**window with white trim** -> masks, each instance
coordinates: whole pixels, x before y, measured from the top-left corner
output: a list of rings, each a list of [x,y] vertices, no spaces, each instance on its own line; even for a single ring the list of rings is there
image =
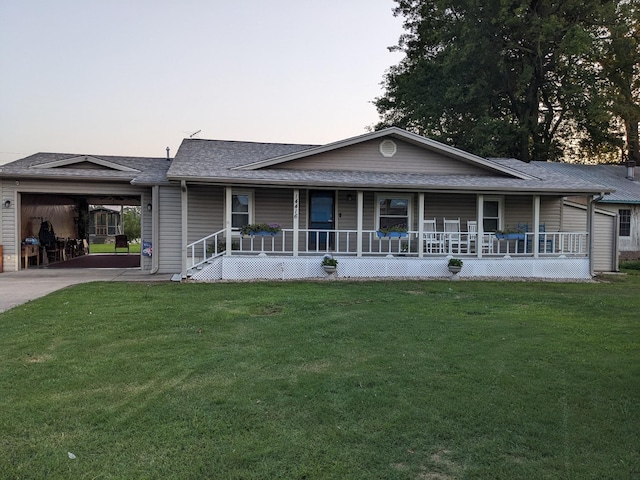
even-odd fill
[[[624,236],[626,237],[631,235],[631,209],[619,209],[619,236]]]
[[[398,225],[410,229],[411,221],[411,213],[412,197],[409,195],[405,196],[401,195],[385,194],[377,195],[377,210],[376,229],[387,228]]]
[[[495,232],[501,230],[502,226],[502,198],[496,197],[485,197],[483,201],[483,232]]]
[[[231,209],[232,229],[238,229],[245,225],[252,224],[253,200],[253,192],[248,191],[240,192],[234,191],[232,195]]]

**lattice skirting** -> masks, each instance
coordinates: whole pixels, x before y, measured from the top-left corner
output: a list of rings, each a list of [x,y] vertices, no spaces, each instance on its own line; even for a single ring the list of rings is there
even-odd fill
[[[339,261],[336,273],[327,274],[320,265],[321,257],[233,256],[218,257],[213,263],[191,275],[192,280],[206,281],[227,280],[275,280],[373,278],[448,278],[452,276],[447,267],[448,260],[444,258],[427,258],[423,259],[395,257],[387,258],[375,258],[335,257]],[[464,265],[458,276],[462,278],[517,278],[560,279],[591,279],[588,258],[485,258],[481,259],[463,258]]]

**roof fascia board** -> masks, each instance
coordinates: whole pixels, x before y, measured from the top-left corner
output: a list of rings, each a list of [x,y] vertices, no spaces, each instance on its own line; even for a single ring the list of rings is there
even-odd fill
[[[489,160],[410,132],[404,130],[397,127],[390,127],[385,129],[342,140],[302,151],[236,167],[232,170],[254,170],[330,151],[387,136],[391,136],[438,151],[444,155],[470,163],[482,166],[496,172],[527,180],[536,178],[505,166],[499,165]]]
[[[326,188],[335,190],[356,189],[371,191],[405,191],[420,192],[435,191],[445,193],[472,193],[495,194],[507,193],[511,195],[560,195],[565,196],[588,195],[597,195],[611,192],[603,188],[590,189],[576,189],[558,188],[538,189],[519,186],[497,188],[488,186],[484,187],[475,186],[454,188],[450,186],[430,186],[422,187],[409,185],[370,184],[366,185],[351,183],[337,185],[327,182],[326,183],[314,181],[305,182],[301,181],[293,183],[289,180],[259,179],[246,179],[234,177],[207,177],[185,176],[169,176],[168,180],[173,182],[178,181],[184,181],[194,184],[204,184],[226,186],[237,184],[245,185],[264,186],[269,185],[293,188],[301,187],[308,188]]]
[[[44,169],[66,166],[80,163],[85,161],[116,170],[126,172],[134,172],[139,173],[139,170],[124,166],[89,155],[82,155],[60,160],[54,161],[32,166],[31,168]]]
[[[66,176],[55,176],[42,174],[20,173],[14,173],[0,172],[0,178],[7,178],[19,180],[23,179],[34,180],[45,180],[69,182],[80,181],[95,182],[118,183],[133,183],[134,178],[130,176],[124,177],[102,177],[82,175]]]

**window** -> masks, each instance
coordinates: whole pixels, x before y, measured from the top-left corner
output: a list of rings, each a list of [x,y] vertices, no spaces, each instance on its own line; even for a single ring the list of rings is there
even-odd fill
[[[251,224],[253,196],[251,192],[234,192],[232,195],[232,203],[231,207],[232,225],[232,229],[238,229],[245,225]]]
[[[619,209],[619,236],[631,236],[631,209]]]
[[[377,196],[377,229],[382,228],[388,228],[397,225],[401,225],[409,229],[411,222],[411,196],[385,196]]]
[[[483,231],[488,232],[495,232],[501,230],[502,203],[502,199],[498,198],[489,198],[484,198],[483,207]]]

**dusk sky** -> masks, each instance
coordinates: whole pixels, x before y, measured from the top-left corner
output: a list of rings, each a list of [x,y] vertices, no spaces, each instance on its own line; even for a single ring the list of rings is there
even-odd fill
[[[393,0],[286,0],[229,2],[220,0],[136,1],[0,0],[0,165],[37,152],[145,156],[165,156],[167,145],[173,157],[182,139],[200,130],[195,138],[293,143],[326,143],[362,134],[379,119],[371,100],[383,93],[380,84],[387,69],[401,60],[401,54],[388,52],[402,33],[401,19],[392,17]]]

